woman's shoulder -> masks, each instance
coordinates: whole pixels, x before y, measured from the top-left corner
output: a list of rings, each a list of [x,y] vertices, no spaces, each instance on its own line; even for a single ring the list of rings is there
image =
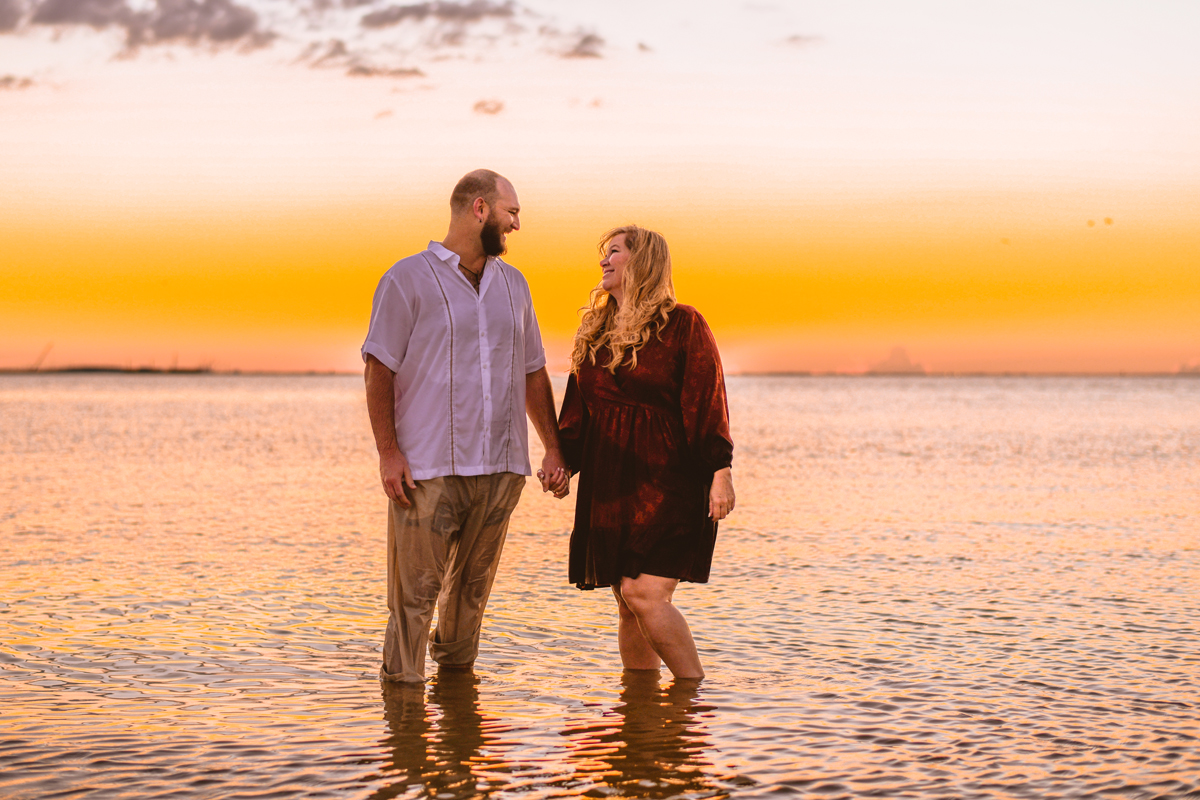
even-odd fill
[[[676,304],[670,313],[670,321],[676,325],[686,329],[698,325],[708,328],[707,322],[699,310],[692,306],[684,304]]]
[[[670,319],[690,322],[695,320],[699,320],[703,321],[703,316],[695,307],[685,304],[677,303],[669,313]]]

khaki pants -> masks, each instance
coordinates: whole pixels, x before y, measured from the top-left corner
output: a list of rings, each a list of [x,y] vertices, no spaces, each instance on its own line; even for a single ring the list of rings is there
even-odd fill
[[[500,559],[510,516],[524,487],[525,477],[511,472],[479,476],[449,476],[417,481],[415,489],[407,490],[413,506],[405,508],[390,500],[388,520],[388,598],[389,618],[385,634],[381,679],[417,683],[424,680],[426,642],[434,661],[443,666],[468,666],[477,658],[482,619]],[[439,613],[435,631],[429,633],[435,602]]]

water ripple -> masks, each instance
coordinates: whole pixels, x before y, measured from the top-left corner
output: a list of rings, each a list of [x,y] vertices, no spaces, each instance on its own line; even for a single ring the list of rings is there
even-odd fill
[[[0,796],[7,798],[559,798],[1181,798],[1200,795],[1200,656],[1197,651],[1200,533],[1185,498],[1200,496],[1200,385],[1182,380],[730,380],[740,509],[722,528],[712,584],[678,591],[710,675],[700,686],[619,670],[611,595],[567,586],[563,558],[572,510],[529,487],[513,522],[475,673],[443,672],[418,691],[377,681],[383,621],[383,520],[359,379],[182,377],[0,376]]]

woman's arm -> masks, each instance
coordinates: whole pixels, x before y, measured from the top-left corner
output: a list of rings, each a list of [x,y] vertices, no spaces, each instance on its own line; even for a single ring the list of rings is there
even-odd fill
[[[724,519],[735,507],[735,496],[730,466],[715,472],[710,493],[709,516],[716,521]]]
[[[582,460],[582,444],[589,417],[579,386],[577,373],[570,373],[558,422],[560,440],[569,475],[579,472]]]

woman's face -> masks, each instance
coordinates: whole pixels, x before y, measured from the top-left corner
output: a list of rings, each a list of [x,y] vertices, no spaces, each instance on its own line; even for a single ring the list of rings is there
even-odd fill
[[[610,293],[620,295],[623,283],[623,278],[625,266],[630,256],[630,252],[627,246],[625,234],[618,234],[608,243],[605,254],[600,263],[602,270],[601,288]]]

